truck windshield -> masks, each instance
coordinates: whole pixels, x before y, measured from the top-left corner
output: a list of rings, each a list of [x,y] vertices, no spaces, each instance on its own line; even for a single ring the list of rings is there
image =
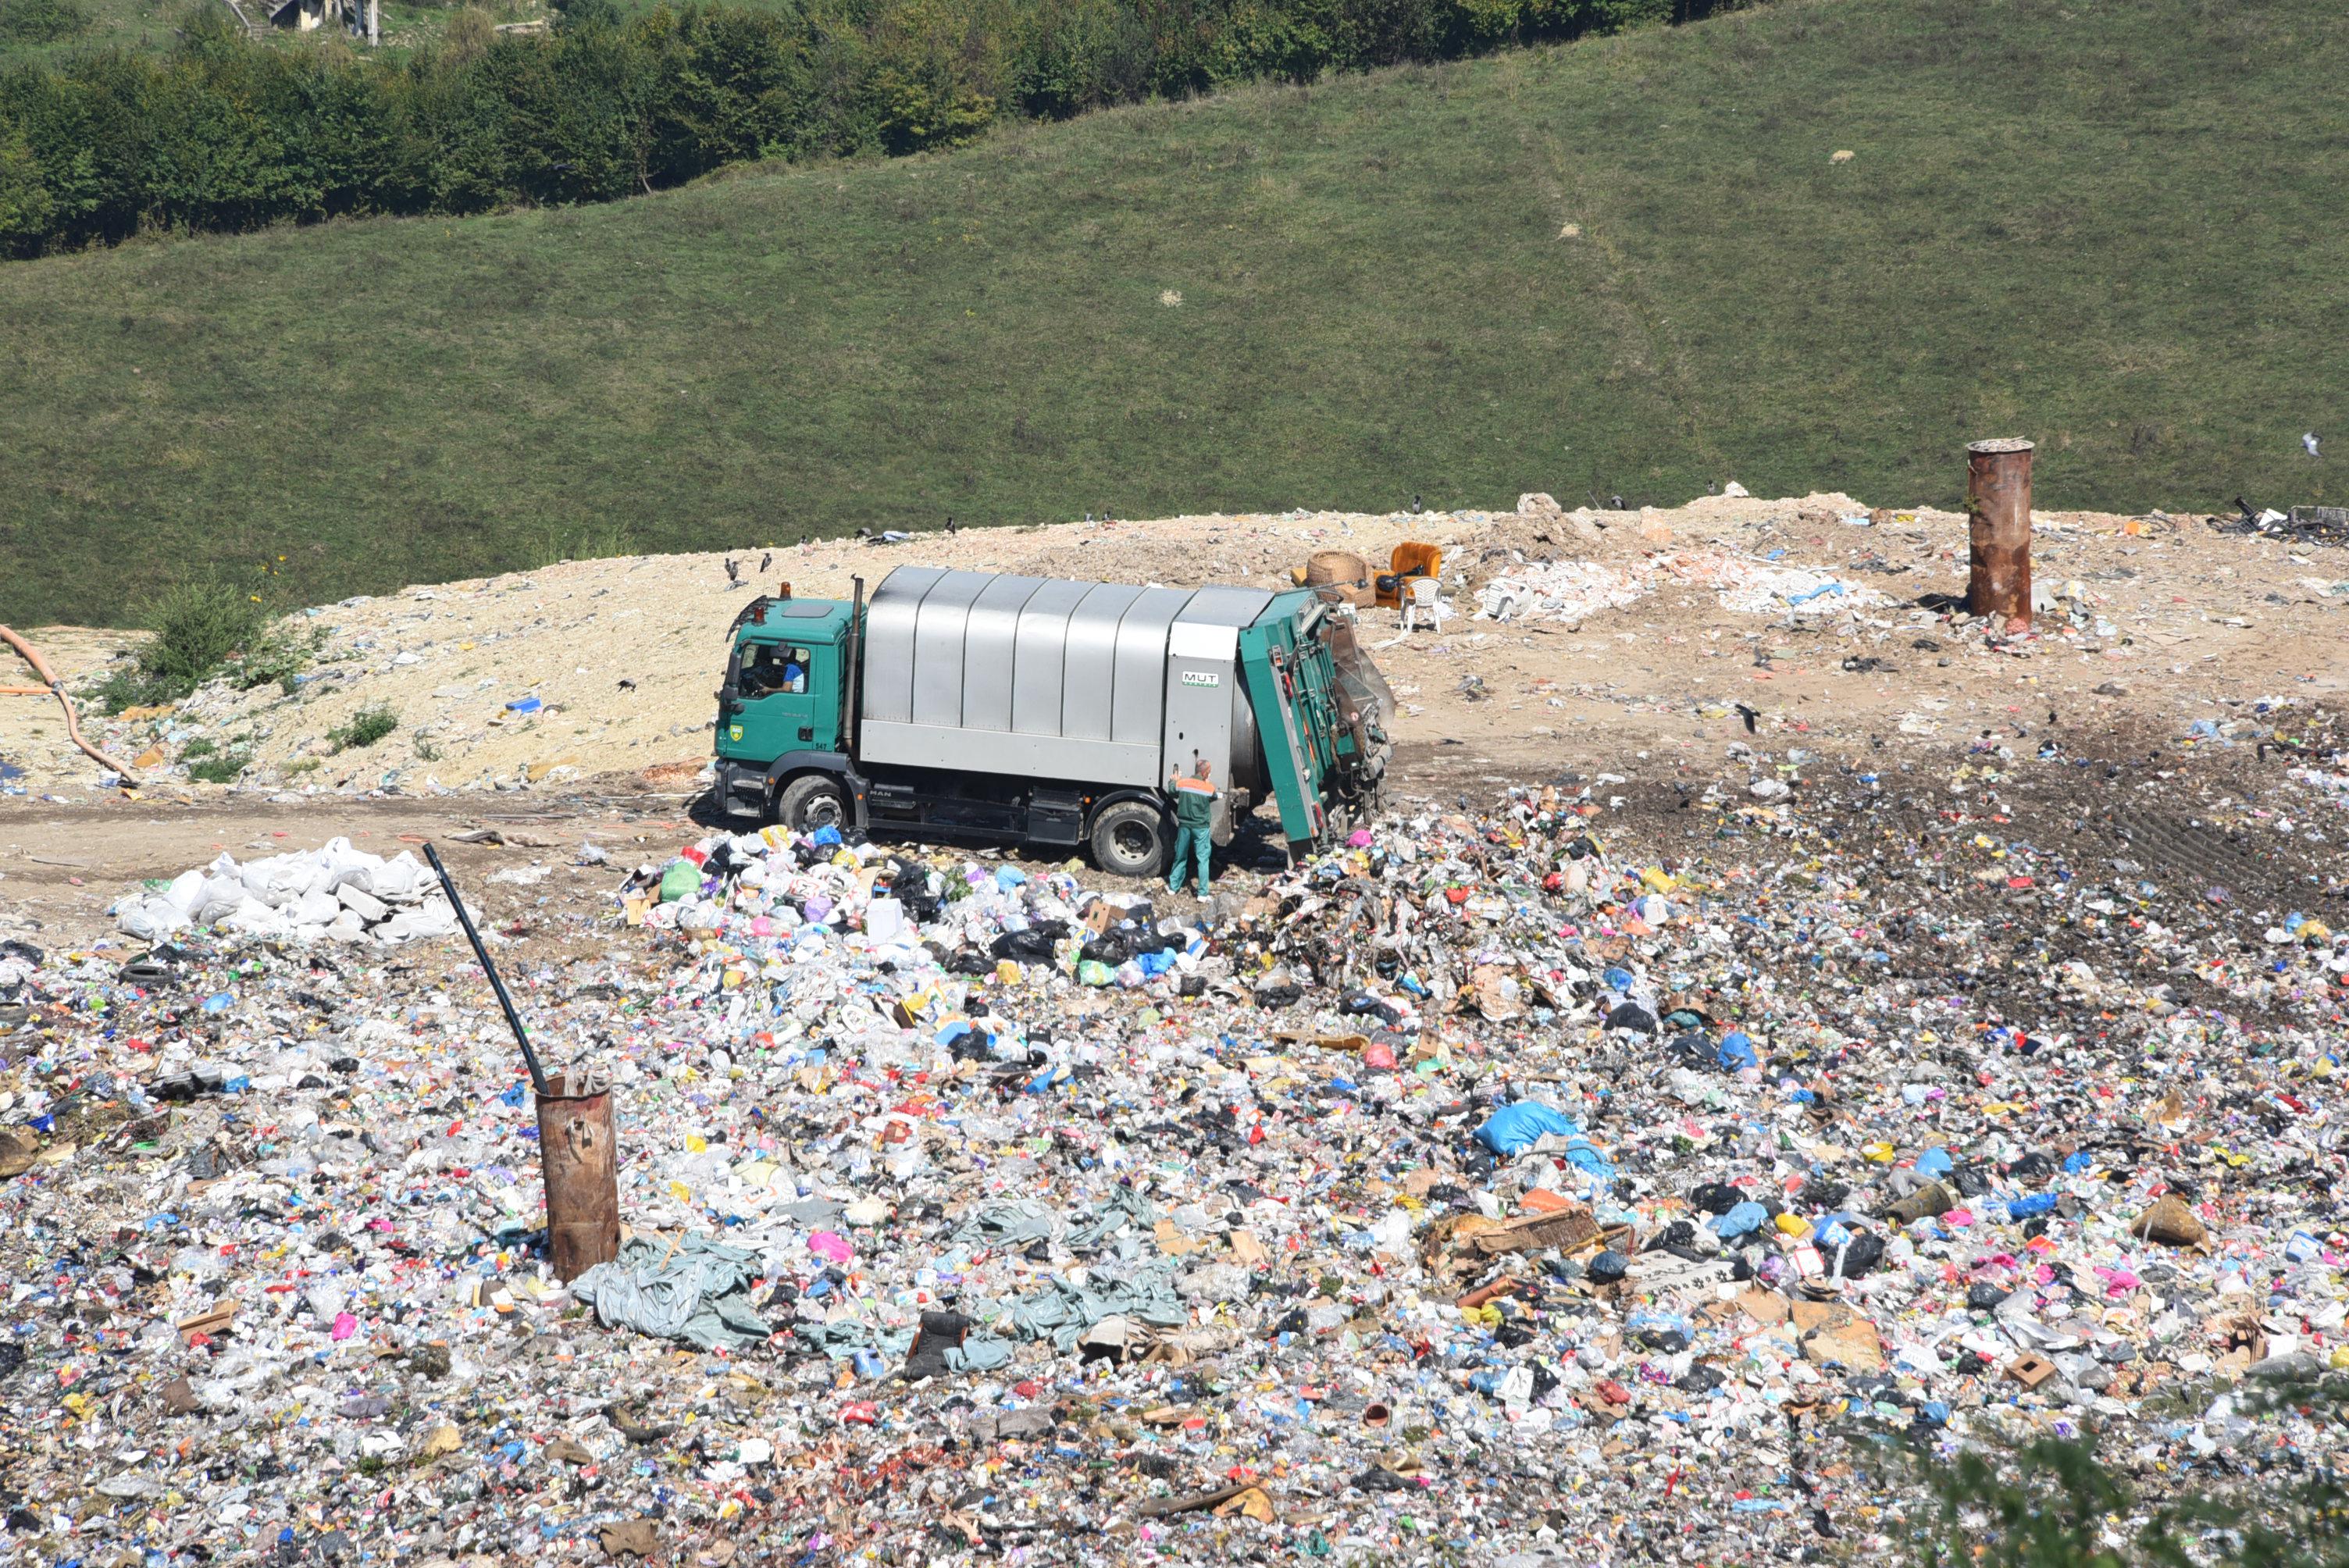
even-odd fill
[[[785,644],[744,644],[738,651],[734,685],[740,696],[748,698],[779,693],[791,694],[807,692],[812,651]]]

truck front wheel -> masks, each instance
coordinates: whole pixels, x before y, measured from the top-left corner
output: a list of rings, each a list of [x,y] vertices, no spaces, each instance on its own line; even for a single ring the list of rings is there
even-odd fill
[[[824,826],[845,830],[850,819],[846,795],[838,780],[823,773],[802,774],[781,788],[775,798],[772,820],[797,833],[812,833]]]
[[[1094,818],[1089,844],[1096,865],[1109,874],[1135,877],[1164,874],[1167,860],[1164,814],[1155,805],[1143,800],[1125,800],[1107,807]]]

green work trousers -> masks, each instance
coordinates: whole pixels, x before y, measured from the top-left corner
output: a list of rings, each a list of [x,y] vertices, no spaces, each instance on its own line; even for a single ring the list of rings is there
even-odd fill
[[[1179,891],[1185,870],[1186,855],[1192,857],[1195,866],[1196,894],[1203,899],[1209,895],[1211,879],[1210,861],[1213,847],[1210,829],[1182,827],[1176,830],[1173,858],[1166,886],[1170,892]]]

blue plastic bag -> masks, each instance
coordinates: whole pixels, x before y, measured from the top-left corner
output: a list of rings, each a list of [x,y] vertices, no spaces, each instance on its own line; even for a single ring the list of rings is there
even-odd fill
[[[1758,1055],[1749,1037],[1741,1031],[1733,1031],[1721,1041],[1717,1052],[1717,1063],[1723,1070],[1737,1071],[1748,1068],[1757,1068],[1760,1065]]]
[[[1578,1126],[1556,1109],[1539,1101],[1526,1100],[1501,1108],[1474,1132],[1475,1139],[1496,1154],[1507,1158],[1532,1145],[1543,1136],[1553,1133],[1569,1137],[1579,1133]]]
[[[1711,1227],[1721,1239],[1726,1241],[1753,1233],[1761,1227],[1769,1218],[1767,1210],[1759,1202],[1746,1202],[1733,1205],[1728,1212],[1711,1221]]]

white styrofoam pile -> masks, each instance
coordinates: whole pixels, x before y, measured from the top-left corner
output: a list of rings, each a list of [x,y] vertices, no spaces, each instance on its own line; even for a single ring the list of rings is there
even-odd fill
[[[1528,564],[1491,580],[1478,592],[1479,618],[1505,621],[1581,620],[1603,609],[1628,607],[1651,591],[1651,585],[1625,572],[1585,560]]]
[[[160,891],[141,892],[112,906],[120,931],[143,940],[157,940],[197,924],[245,935],[298,940],[372,941],[388,945],[452,934],[458,928],[454,913],[431,873],[407,851],[389,860],[355,849],[339,836],[320,848],[243,862],[223,853],[207,867],[184,872]]]
[[[1713,588],[1724,610],[1749,614],[1816,614],[1890,603],[1885,594],[1819,569],[1775,562],[1727,551],[1690,551],[1652,556],[1621,568],[1582,560],[1525,563],[1494,577],[1478,592],[1479,618],[1501,621],[1579,621],[1602,610],[1630,606],[1665,583]]]

